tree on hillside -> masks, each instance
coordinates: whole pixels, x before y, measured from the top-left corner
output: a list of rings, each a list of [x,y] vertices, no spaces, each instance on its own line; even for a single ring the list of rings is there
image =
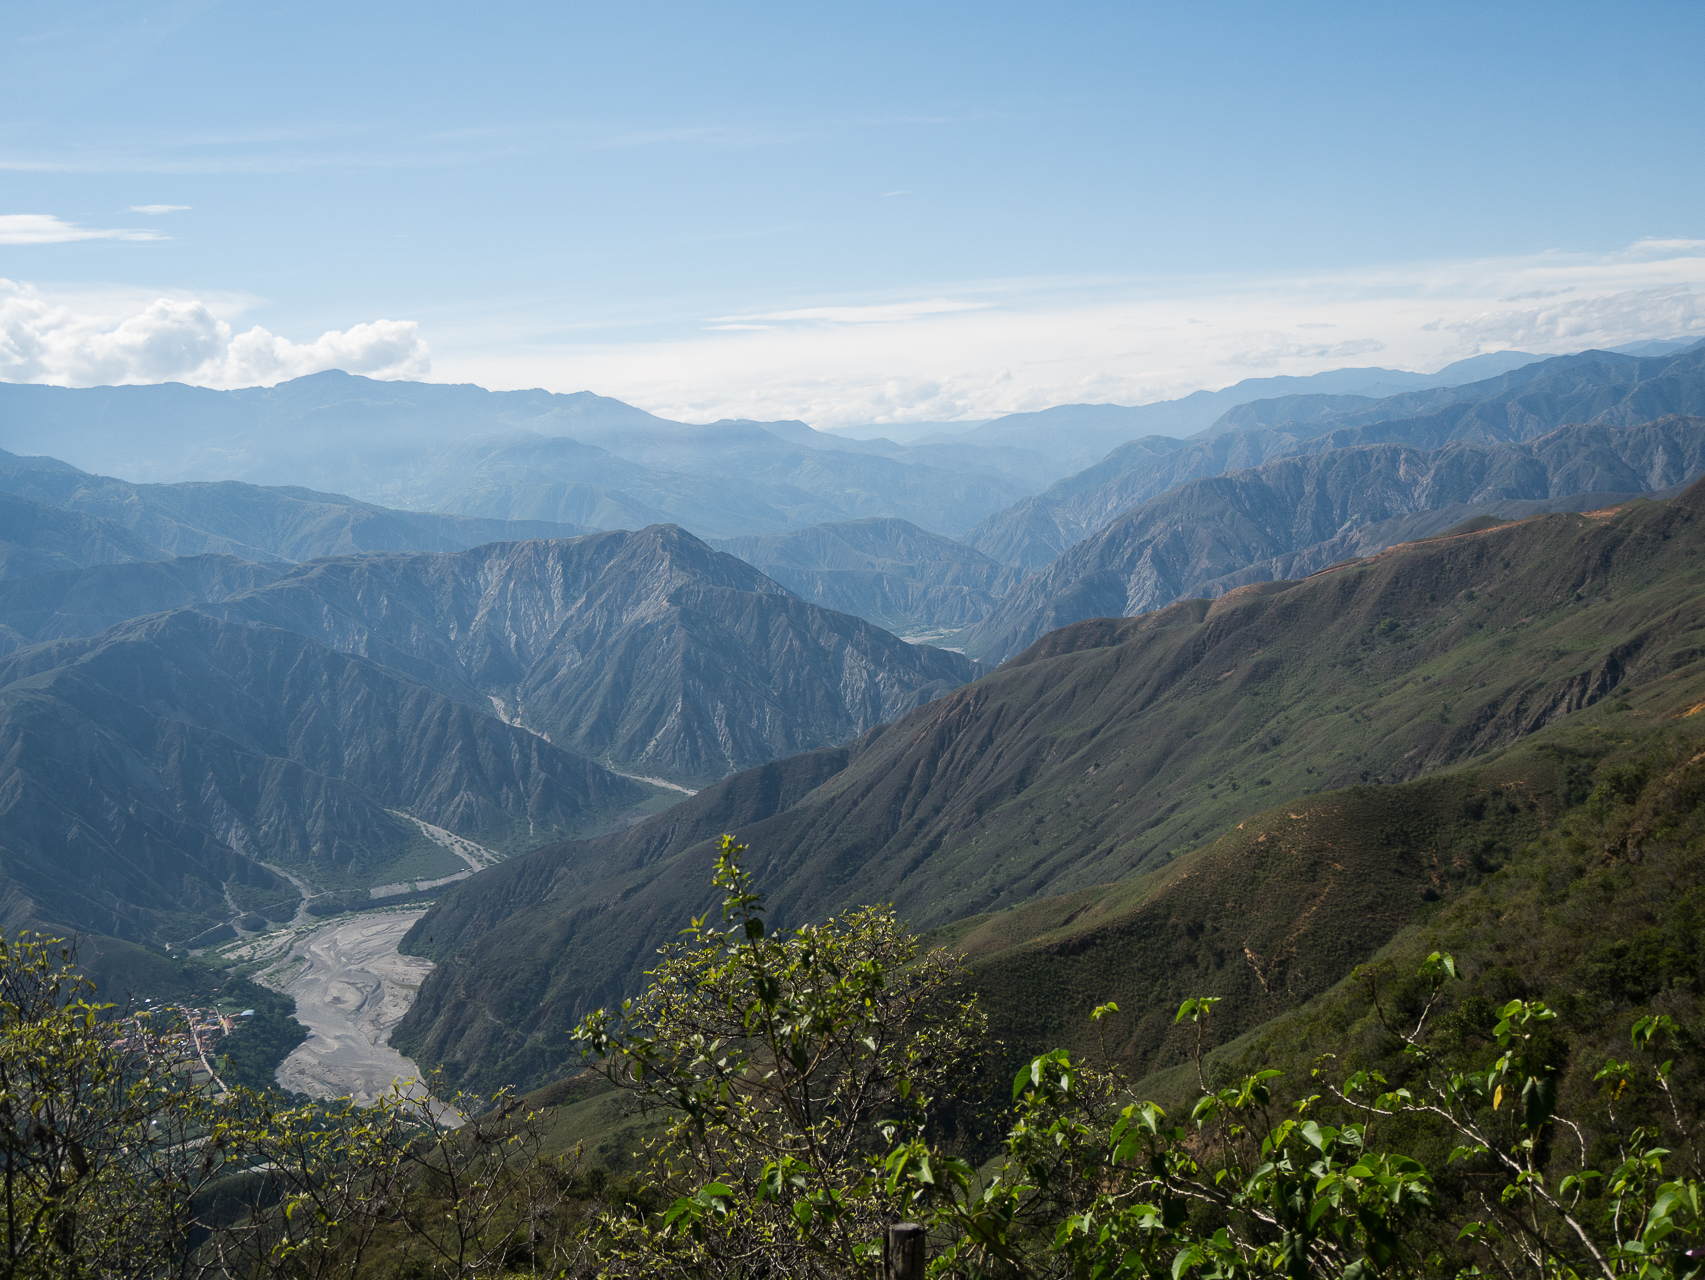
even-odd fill
[[[1324,1061],[1283,1100],[1271,1068],[1213,1087],[1203,1071],[1195,1103],[1180,1117],[1132,1097],[1119,1072],[1057,1050],[1031,1060],[1015,1079],[1003,1152],[978,1170],[942,1141],[935,1119],[977,1057],[981,1021],[972,1002],[953,1001],[958,964],[939,952],[921,957],[889,913],[866,910],[787,934],[770,935],[737,844],[725,837],[715,875],[725,894],[723,928],[695,920],[638,1002],[584,1020],[580,1033],[613,1082],[673,1115],[650,1170],[669,1207],[655,1214],[606,1215],[600,1247],[608,1276],[873,1275],[885,1226],[906,1217],[928,1226],[934,1277],[1203,1277],[1533,1276],[1662,1279],[1696,1276],[1705,1224],[1694,1137],[1676,1109],[1663,1147],[1649,1116],[1588,1129],[1558,1107],[1545,1030],[1557,1015],[1540,1000],[1513,1000],[1492,1011],[1478,1060],[1459,1063],[1460,1028],[1436,1029],[1430,1016],[1458,966],[1447,954],[1430,955],[1417,978],[1423,994],[1414,1020],[1390,1028],[1409,1066],[1401,1082]],[[1674,1020],[1658,1015],[1634,1023],[1631,1055],[1598,1073],[1610,1102],[1633,1090],[1665,1095],[1679,1054],[1697,1050]],[[1176,1019],[1196,1035],[1199,1072],[1214,1000],[1188,999]],[[1444,1177],[1478,1188],[1472,1198],[1439,1192]],[[1414,1149],[1448,1151],[1440,1168],[1414,1158]]]
[[[608,1276],[848,1276],[871,1274],[884,1225],[905,1207],[905,1192],[872,1172],[898,1135],[942,1145],[943,1112],[978,1067],[985,1025],[973,1001],[955,995],[964,977],[957,959],[940,951],[921,955],[890,909],[867,908],[786,933],[771,933],[735,840],[723,837],[713,881],[725,894],[720,928],[696,918],[654,971],[647,992],[614,1015],[602,1010],[584,1020],[577,1032],[614,1083],[671,1112],[672,1123],[654,1149],[651,1176],[671,1206],[659,1217],[614,1214],[606,1219]]]
[[[0,941],[0,1270],[7,1277],[134,1276],[141,1258],[168,1273],[185,1262],[191,1237],[193,1197],[210,1176],[210,1163],[195,1143],[206,1127],[209,1103],[189,1076],[177,1073],[160,1044],[173,1032],[164,1015],[137,1017],[122,1033],[105,1006],[90,1003],[94,986],[77,971],[70,950],[56,940],[24,934]]]

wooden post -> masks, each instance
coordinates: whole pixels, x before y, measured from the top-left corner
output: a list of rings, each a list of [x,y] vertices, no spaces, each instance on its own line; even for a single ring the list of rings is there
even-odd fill
[[[883,1264],[884,1280],[924,1280],[926,1263],[925,1250],[925,1228],[919,1223],[903,1222],[887,1226],[884,1237]]]

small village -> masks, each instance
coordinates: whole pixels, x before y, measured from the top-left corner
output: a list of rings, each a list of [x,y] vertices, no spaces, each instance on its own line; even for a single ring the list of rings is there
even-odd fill
[[[246,1020],[256,1015],[253,1009],[225,1013],[215,1007],[200,1007],[144,1000],[141,1007],[118,1019],[113,1026],[113,1048],[167,1061],[175,1073],[192,1075],[196,1084],[212,1083],[222,1094],[227,1088],[216,1067],[219,1043]]]

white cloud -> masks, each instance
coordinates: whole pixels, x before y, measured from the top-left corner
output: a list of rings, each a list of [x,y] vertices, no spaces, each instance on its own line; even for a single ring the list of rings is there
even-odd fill
[[[381,378],[422,378],[431,371],[430,353],[414,321],[381,320],[356,325],[344,331],[328,331],[312,343],[296,344],[257,326],[236,337],[229,345],[222,382],[232,386],[267,385],[331,368]]]
[[[0,245],[40,245],[102,239],[133,241],[148,241],[168,239],[163,233],[146,229],[102,229],[82,227],[48,214],[0,214]]]
[[[1700,298],[1688,285],[1672,285],[1577,299],[1541,308],[1516,311],[1486,311],[1442,324],[1440,329],[1460,334],[1482,346],[1567,348],[1576,349],[1585,345],[1620,345],[1626,333],[1667,337],[1705,331],[1705,311]],[[1548,296],[1570,292],[1559,289]]]
[[[167,204],[149,204],[147,205],[134,205],[127,207],[129,212],[157,215],[174,212],[191,210],[191,206]]]
[[[554,311],[482,315],[478,324],[446,320],[432,330],[437,376],[499,388],[591,389],[678,419],[801,418],[816,425],[974,419],[1065,403],[1144,403],[1273,373],[1302,375],[1351,364],[1428,371],[1481,351],[1514,349],[1546,354],[1658,338],[1705,336],[1705,241],[1648,239],[1614,252],[1391,264],[1314,276],[982,281],[894,298],[836,298],[721,316],[710,323],[684,312],[659,336],[630,342],[609,338],[611,329]]]
[[[1384,350],[1386,344],[1378,339],[1366,338],[1334,343],[1315,343],[1297,342],[1277,333],[1249,335],[1256,345],[1228,354],[1220,360],[1219,364],[1241,368],[1266,368],[1287,360],[1302,359],[1335,361],[1373,354]],[[1310,325],[1301,327],[1337,327],[1333,325]]]
[[[623,340],[621,326],[552,306],[493,303],[437,318],[428,343],[413,321],[375,320],[297,343],[242,320],[260,300],[240,295],[45,291],[0,281],[0,379],[75,384],[177,380],[218,387],[271,383],[333,367],[383,378],[435,376],[493,387],[598,391],[679,420],[801,418],[817,425],[972,420],[1063,403],[1144,403],[1269,374],[1307,374],[1348,364],[1428,371],[1481,351],[1511,349],[1550,353],[1656,338],[1705,336],[1705,242],[1648,240],[1611,253],[1393,264],[1315,276],[979,281],[885,297],[781,298],[706,322],[702,307],[684,302],[640,339]]]
[[[380,378],[420,378],[431,372],[431,355],[414,321],[380,320],[325,333],[311,343],[296,343],[257,326],[233,337],[231,324],[204,301],[191,297],[161,297],[142,305],[122,295],[103,306],[97,299],[47,296],[33,286],[0,279],[0,380],[78,386],[177,381],[217,388],[266,384],[333,368]]]

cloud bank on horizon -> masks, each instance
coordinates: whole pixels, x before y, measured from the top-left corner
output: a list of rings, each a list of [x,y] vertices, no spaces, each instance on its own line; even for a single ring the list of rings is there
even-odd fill
[[[798,418],[819,425],[986,418],[1063,403],[1145,403],[1270,374],[1306,374],[1351,363],[1430,371],[1461,357],[1499,349],[1561,352],[1655,338],[1705,336],[1705,240],[1643,240],[1613,255],[1543,254],[1510,259],[1394,265],[1308,277],[978,283],[917,300],[841,300],[714,317],[677,316],[661,335],[630,341],[564,338],[559,328],[521,314],[505,318],[499,340],[487,328],[379,318],[298,343],[255,325],[240,333],[232,323],[254,300],[207,301],[184,293],[146,300],[136,293],[62,296],[49,287],[0,280],[0,380],[76,386],[174,381],[219,388],[265,385],[332,368],[379,378],[474,382],[495,389],[593,390],[681,420]]]
[[[33,286],[0,278],[0,380],[73,386],[176,382],[219,388],[265,385],[333,368],[380,378],[425,378],[431,371],[430,353],[415,321],[378,320],[324,333],[312,342],[297,343],[256,325],[239,334],[205,302],[192,297],[160,297],[140,306],[135,298],[119,298],[104,307],[85,298],[62,300]]]

